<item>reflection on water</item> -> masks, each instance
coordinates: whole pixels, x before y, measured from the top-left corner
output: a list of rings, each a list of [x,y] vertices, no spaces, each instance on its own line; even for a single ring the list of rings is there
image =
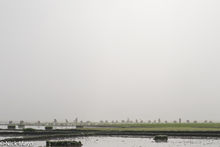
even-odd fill
[[[70,140],[75,140],[80,141],[83,143],[83,147],[202,147],[220,147],[220,139],[189,139],[173,138],[169,138],[169,139],[167,143],[158,143],[154,142],[152,138],[144,137],[139,138],[131,137],[80,137],[82,138],[77,138],[67,139]],[[35,143],[34,141],[34,146],[45,146],[45,141],[36,141]]]
[[[67,140],[73,140],[80,141],[83,143],[83,147],[202,147],[220,147],[220,139],[215,139],[211,138],[207,139],[190,139],[172,138],[170,137],[167,143],[155,143],[152,138],[146,137],[83,137],[79,138],[72,138]],[[46,145],[46,141],[34,141],[34,147],[44,146]],[[56,129],[73,129],[76,127],[74,126],[57,126],[53,128]],[[41,129],[44,130],[44,126],[25,126],[25,128]],[[0,125],[0,129],[6,129],[8,125]],[[0,139],[10,138],[12,136],[0,136]]]
[[[0,129],[7,129],[7,125],[0,125]]]
[[[73,126],[53,126],[53,129],[74,129],[77,127]],[[45,126],[25,126],[25,128],[31,128],[39,130],[45,130]]]

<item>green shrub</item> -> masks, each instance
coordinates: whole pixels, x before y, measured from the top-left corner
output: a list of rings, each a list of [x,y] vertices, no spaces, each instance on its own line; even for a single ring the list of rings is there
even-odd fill
[[[166,135],[156,135],[153,139],[157,142],[162,142],[160,141],[164,142],[167,142],[168,138],[168,136]]]
[[[35,132],[36,130],[32,128],[24,128],[23,131],[26,132]]]
[[[53,128],[53,126],[45,126],[45,130],[52,130]]]
[[[6,127],[8,127],[8,129],[12,130],[16,129],[16,125],[10,124]]]

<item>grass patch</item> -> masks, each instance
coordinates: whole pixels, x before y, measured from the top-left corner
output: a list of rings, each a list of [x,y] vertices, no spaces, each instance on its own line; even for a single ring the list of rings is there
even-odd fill
[[[113,124],[101,125],[93,126],[93,128],[83,128],[81,129],[96,130],[106,130],[131,131],[220,131],[220,123],[172,123],[162,124],[164,123],[156,124],[152,124],[144,123],[142,124]]]
[[[101,125],[97,125],[97,127],[112,127],[129,128],[159,128],[157,127],[161,128],[172,127],[176,127],[180,128],[182,127],[187,128],[185,127],[190,128],[220,128],[220,123],[166,123],[168,124],[162,123],[156,123],[154,124],[145,123],[141,124],[111,124]]]
[[[35,132],[36,130],[32,128],[25,128],[24,127],[23,132]]]

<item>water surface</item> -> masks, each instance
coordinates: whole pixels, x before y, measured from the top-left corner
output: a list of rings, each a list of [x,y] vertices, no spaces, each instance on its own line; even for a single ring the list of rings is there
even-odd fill
[[[158,143],[154,142],[152,138],[146,137],[77,137],[79,138],[75,138],[65,139],[68,140],[72,140],[81,141],[83,145],[83,147],[220,147],[220,139],[212,138],[201,139],[197,139],[169,138],[168,142],[166,143]],[[37,141],[32,143],[34,143],[34,146],[45,146],[45,141]]]

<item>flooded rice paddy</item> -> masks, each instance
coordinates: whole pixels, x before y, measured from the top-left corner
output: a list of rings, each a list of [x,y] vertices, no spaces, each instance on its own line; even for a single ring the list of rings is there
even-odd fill
[[[220,139],[209,138],[203,139],[175,138],[169,138],[168,142],[158,143],[157,143],[150,137],[145,137],[141,136],[143,137],[87,137],[71,138],[66,140],[72,140],[81,141],[83,145],[83,147],[220,147]],[[32,142],[34,147],[35,146],[39,147],[43,147],[46,145],[45,142],[46,141],[34,141],[36,142]]]
[[[129,136],[125,137],[117,136],[105,137],[98,136],[94,137],[85,137],[69,138],[64,140],[70,140],[81,141],[83,145],[82,147],[220,147],[220,138],[189,138],[169,137],[168,142],[156,143],[153,139],[153,137],[143,136]],[[45,147],[46,145],[46,141],[30,141],[25,143],[31,143],[31,147]],[[31,128],[35,129],[44,130],[44,126],[25,126],[25,128]],[[72,129],[76,127],[74,126],[61,126],[57,127],[54,128],[58,129]],[[0,136],[0,140],[12,137],[16,137],[14,136]],[[8,127],[5,125],[0,125],[0,129],[5,129]],[[1,144],[0,143],[0,147],[8,147]],[[21,136],[15,136],[18,137],[23,137]]]

